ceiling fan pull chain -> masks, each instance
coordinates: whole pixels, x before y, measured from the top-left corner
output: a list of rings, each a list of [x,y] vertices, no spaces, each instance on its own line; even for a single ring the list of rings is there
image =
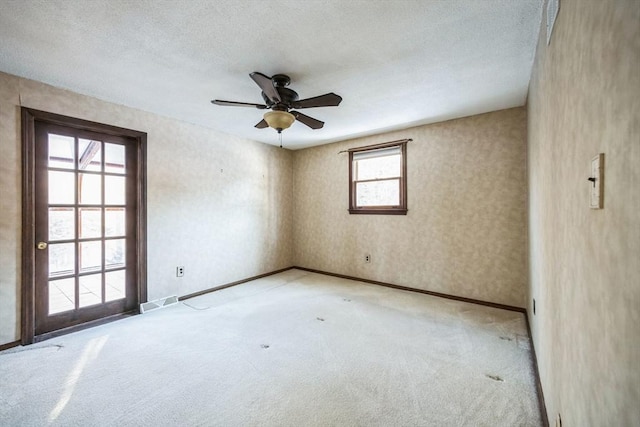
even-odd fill
[[[284,148],[282,146],[282,133],[280,132],[278,132],[280,145],[280,148]]]

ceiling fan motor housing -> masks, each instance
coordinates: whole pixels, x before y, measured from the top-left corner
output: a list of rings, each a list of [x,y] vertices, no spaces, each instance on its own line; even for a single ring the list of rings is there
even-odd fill
[[[281,102],[275,103],[262,91],[262,96],[268,108],[276,110],[280,110],[287,111],[292,108],[291,104],[299,99],[298,93],[291,89],[280,86],[276,86],[276,89],[281,98]]]

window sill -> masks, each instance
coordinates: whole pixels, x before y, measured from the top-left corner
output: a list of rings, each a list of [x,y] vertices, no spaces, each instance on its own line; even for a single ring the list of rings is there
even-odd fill
[[[351,208],[348,210],[350,214],[362,214],[385,215],[406,215],[408,210],[406,209],[365,209],[359,208],[361,209],[355,209]]]

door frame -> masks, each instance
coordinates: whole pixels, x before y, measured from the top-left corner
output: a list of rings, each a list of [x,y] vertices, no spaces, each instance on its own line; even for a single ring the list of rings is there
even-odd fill
[[[135,275],[136,279],[138,305],[147,301],[147,258],[146,229],[146,147],[147,133],[70,117],[33,109],[21,107],[22,127],[22,239],[21,344],[26,345],[59,335],[75,331],[137,313],[138,309],[39,335],[35,335],[35,267],[36,247],[35,224],[35,122],[55,124],[77,129],[136,139],[137,155],[136,199],[138,206],[138,213],[136,227],[137,234]]]

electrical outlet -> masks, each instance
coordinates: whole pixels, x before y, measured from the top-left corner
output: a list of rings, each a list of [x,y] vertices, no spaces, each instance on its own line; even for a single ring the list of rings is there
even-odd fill
[[[184,275],[184,268],[183,266],[179,266],[177,267],[176,268],[176,277],[183,277]]]
[[[371,261],[371,255],[369,254],[365,254],[365,263],[370,263]]]

